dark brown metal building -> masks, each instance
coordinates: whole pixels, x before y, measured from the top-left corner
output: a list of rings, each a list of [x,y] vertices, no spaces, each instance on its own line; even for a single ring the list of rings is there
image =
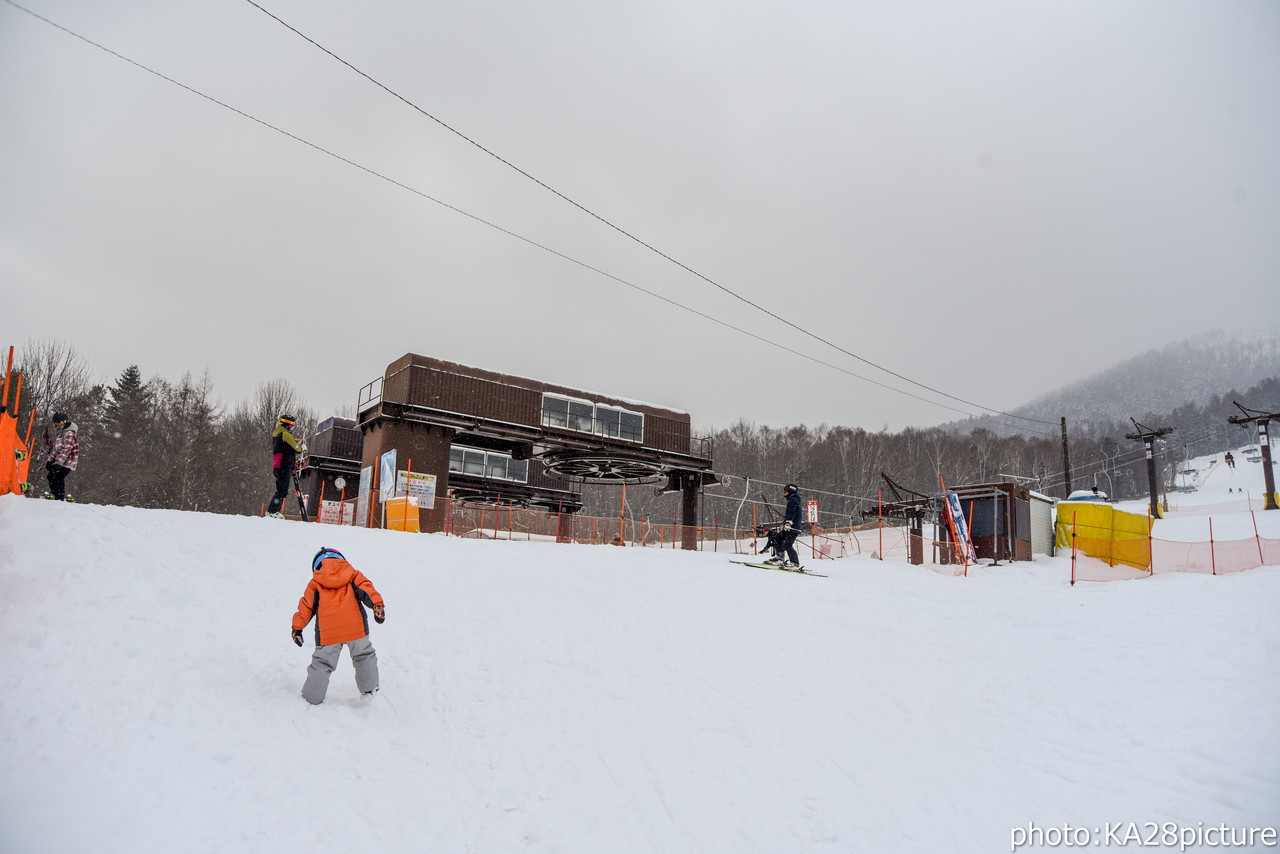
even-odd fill
[[[576,486],[586,481],[622,483],[658,482],[682,493],[682,523],[687,526],[686,547],[694,548],[698,491],[713,482],[710,440],[693,438],[688,413],[408,353],[388,366],[384,375],[361,390],[356,426],[362,435],[361,469],[376,468],[383,454],[395,448],[398,469],[435,477],[435,494],[514,503],[574,513],[582,506]],[[439,500],[421,514],[425,531],[443,530],[446,502]]]

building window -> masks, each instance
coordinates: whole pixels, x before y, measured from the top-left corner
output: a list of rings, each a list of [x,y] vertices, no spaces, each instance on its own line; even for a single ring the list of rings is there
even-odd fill
[[[595,407],[591,404],[574,401],[570,401],[568,425],[569,429],[582,432],[594,432]]]
[[[624,411],[621,414],[621,425],[619,438],[639,443],[643,441],[643,414]]]
[[[643,441],[644,415],[618,408],[548,395],[543,395],[542,426],[555,427],[639,443]]]
[[[476,449],[455,446],[450,449],[449,472],[490,479],[526,483],[528,479],[528,460],[515,460],[508,455]]]
[[[568,424],[568,414],[569,400],[544,395],[543,400],[542,426],[566,428]]]

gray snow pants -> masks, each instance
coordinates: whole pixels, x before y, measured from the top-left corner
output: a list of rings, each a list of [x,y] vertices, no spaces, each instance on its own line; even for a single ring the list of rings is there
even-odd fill
[[[316,647],[310,664],[302,691],[302,696],[313,705],[322,703],[326,695],[330,677],[338,664],[342,647],[348,646],[355,671],[357,689],[362,693],[372,692],[380,686],[376,652],[367,636],[353,641]]]

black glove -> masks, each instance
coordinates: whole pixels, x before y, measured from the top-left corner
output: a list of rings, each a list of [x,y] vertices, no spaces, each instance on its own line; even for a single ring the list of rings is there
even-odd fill
[[[373,612],[375,621],[380,624],[385,621],[385,607],[382,605],[374,605]]]
[[[302,631],[299,629],[292,629],[292,638],[295,644],[299,647],[303,647],[303,640]]]

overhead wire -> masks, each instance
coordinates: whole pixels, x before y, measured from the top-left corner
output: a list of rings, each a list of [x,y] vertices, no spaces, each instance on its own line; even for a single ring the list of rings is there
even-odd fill
[[[909,384],[982,411],[1033,423],[1046,424],[1054,423],[1008,412],[956,396],[913,379],[847,349],[795,323],[757,303],[684,263],[556,189],[470,137],[380,81],[265,8],[254,0],[244,1],[366,80],[383,90],[432,121],[604,225],[726,294],[792,329],[841,353]]]
[[[2,1],[71,36],[137,68],[253,122],[368,174],[499,232],[662,302],[787,353],[901,395],[963,415],[998,424],[993,419],[897,388],[774,341],[629,281],[463,209],[317,144],[186,84],[76,32],[12,0]],[[969,404],[985,412],[992,411],[975,404]]]

